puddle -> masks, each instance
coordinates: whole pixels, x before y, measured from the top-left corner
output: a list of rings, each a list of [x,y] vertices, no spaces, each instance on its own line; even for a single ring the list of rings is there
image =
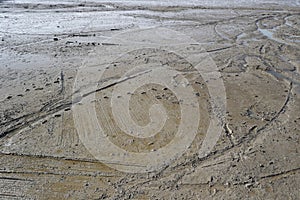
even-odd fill
[[[275,38],[273,36],[273,32],[270,31],[266,29],[259,29],[261,28],[257,29],[265,36],[269,38],[270,39],[275,40]]]
[[[292,40],[292,42],[288,42],[279,38],[275,37],[274,36],[275,29],[264,29],[258,28],[257,30],[262,34],[268,38],[269,39],[275,41],[279,43],[288,45],[295,46],[294,42],[295,43],[299,41],[300,40],[295,39],[297,40]]]
[[[282,43],[285,41],[280,40],[272,35],[274,35],[274,32],[267,29],[264,29],[258,28],[258,31],[268,38],[268,39],[276,41],[280,43]]]
[[[237,40],[239,40],[247,36],[247,34],[246,33],[242,33],[238,35],[237,36]]]

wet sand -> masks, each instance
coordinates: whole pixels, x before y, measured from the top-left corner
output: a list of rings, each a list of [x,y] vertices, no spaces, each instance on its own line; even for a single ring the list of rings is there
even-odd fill
[[[84,1],[42,2],[33,1],[0,1],[0,151],[0,198],[5,199],[297,199],[299,195],[299,180],[300,86],[299,61],[300,25],[300,7],[295,1],[273,1],[257,4],[232,2],[214,5],[205,1],[201,4],[192,1],[167,3],[132,1],[125,2]],[[120,160],[109,150],[101,149],[96,156],[93,151],[94,143],[86,144],[83,132],[87,130],[86,125],[92,122],[91,113],[85,113],[93,102],[95,115],[105,134],[105,138],[128,153]],[[122,90],[122,84],[132,84],[140,80],[152,80],[149,74],[152,66],[167,67],[178,70],[184,78],[173,82],[171,88],[158,84],[147,84],[134,91]],[[194,69],[203,55],[210,60],[203,59],[203,66],[210,64],[216,66],[217,80],[223,80],[226,108],[219,110],[214,107],[213,93],[204,74],[200,75]],[[189,145],[178,143],[178,152],[158,151],[177,139],[176,133],[181,127],[183,99],[195,107],[189,111],[191,116],[184,125],[192,121],[180,140],[186,135],[193,137]],[[162,131],[155,135],[150,131],[148,136],[131,133],[127,121],[119,128],[116,115],[126,116],[125,105],[111,102],[129,98],[130,119],[142,128],[151,122],[155,125],[153,131],[163,126]],[[204,143],[214,113],[223,114],[219,125],[222,129],[216,143],[207,154],[200,156],[198,151]],[[142,164],[149,162],[159,165],[158,169],[142,168],[149,172],[138,173],[140,168],[132,164]],[[193,95],[185,99],[178,96],[173,92],[182,85],[186,88],[178,93],[193,90]],[[158,156],[145,158],[128,159],[132,153]],[[160,164],[159,154],[170,158],[170,162]],[[201,119],[196,121],[193,112],[197,108]],[[91,128],[91,133],[99,133],[98,129]],[[192,126],[198,123],[193,136]],[[153,108],[154,103],[164,107]],[[101,153],[105,154],[102,161]],[[177,43],[176,49],[172,44]]]

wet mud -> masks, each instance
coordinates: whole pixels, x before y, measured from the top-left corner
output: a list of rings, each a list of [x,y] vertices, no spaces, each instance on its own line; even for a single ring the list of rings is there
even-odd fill
[[[133,1],[128,3],[93,1],[74,2],[70,1],[41,3],[37,1],[0,1],[0,164],[0,199],[299,199],[299,182],[300,84],[299,47],[300,41],[300,6],[288,0],[285,5],[278,3],[245,5],[235,4],[231,6],[221,5],[177,3],[173,5]],[[153,152],[166,145],[173,139],[180,123],[180,101],[167,87],[156,84],[148,84],[131,93],[116,96],[121,99],[130,96],[129,106],[132,120],[140,126],[146,126],[151,120],[150,113],[152,104],[163,104],[168,116],[163,129],[160,133],[150,137],[137,139],[118,128],[111,109],[111,103],[113,86],[118,86],[123,81],[113,82],[119,79],[128,65],[133,63],[144,64],[155,63],[158,57],[162,60],[161,65],[174,67],[181,71],[190,82],[201,113],[201,118],[195,139],[183,154],[163,168],[147,173],[128,173],[117,170],[96,158],[81,141],[74,119],[74,104],[79,105],[81,100],[73,99],[77,92],[73,90],[82,65],[94,65],[100,58],[102,64],[97,69],[106,71],[103,76],[109,85],[94,83],[99,89],[92,92],[95,96],[97,118],[112,143],[129,152]],[[178,32],[191,38],[203,48],[200,50],[196,48],[180,52],[197,56],[202,51],[208,53],[220,72],[226,91],[226,117],[221,135],[213,149],[208,155],[199,158],[198,153],[208,128],[212,110],[209,91],[203,78],[194,74],[189,63],[182,59],[159,50],[132,51],[129,56],[106,63],[120,45],[117,40],[109,40],[118,34],[123,34],[132,30],[149,28],[161,27]],[[95,49],[104,51],[100,56],[94,57]],[[149,41],[156,39],[149,35]]]

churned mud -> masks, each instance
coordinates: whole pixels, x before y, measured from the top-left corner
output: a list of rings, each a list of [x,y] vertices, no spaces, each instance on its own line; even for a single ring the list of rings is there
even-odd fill
[[[271,1],[257,4],[233,2],[214,4],[205,1],[201,3],[189,2],[160,3],[153,1],[106,2],[102,1],[28,1],[0,1],[0,195],[0,199],[298,199],[300,180],[299,172],[300,94],[300,44],[300,9],[298,1]],[[76,106],[81,106],[83,100],[94,94],[95,115],[107,138],[115,145],[129,152],[140,153],[157,152],[172,141],[180,127],[182,102],[169,88],[159,84],[149,83],[133,91],[123,91],[113,97],[113,89],[125,82],[133,82],[147,76],[148,70],[134,72],[121,79],[130,65],[151,66],[168,66],[182,72],[185,78],[177,82],[194,90],[193,97],[198,103],[193,105],[201,114],[195,138],[182,154],[171,162],[153,171],[140,173],[128,170],[131,166],[125,162],[116,163],[125,167],[120,169],[94,155],[79,136],[81,128],[91,122],[89,114],[77,115]],[[211,96],[206,80],[191,69],[196,63],[188,62],[184,57],[198,58],[204,51],[214,63],[224,83],[226,99],[225,119],[222,123],[221,135],[209,153],[199,158],[198,154],[208,129],[213,107],[209,100]],[[111,104],[114,98],[119,99],[130,98],[129,107],[131,120],[142,127],[153,121],[156,128],[164,121],[162,132],[143,138],[128,134],[123,130],[132,128],[125,124],[122,130],[114,120],[113,105],[124,115],[123,104]],[[157,35],[147,34],[142,38],[130,37],[131,31],[146,29],[157,27],[179,33],[194,40],[186,49],[179,50],[182,56],[161,50],[169,41],[170,31],[161,32]],[[78,78],[82,67],[104,71],[102,81],[93,83],[88,74],[83,80]],[[146,41],[150,45],[139,49],[129,48]],[[126,44],[115,38],[117,34],[128,39]],[[164,114],[169,118],[155,121],[155,117]],[[152,104],[161,105],[165,109],[151,109]],[[81,81],[84,87],[77,88],[76,84]],[[97,88],[90,90],[89,83]],[[171,157],[174,152],[164,152]],[[74,119],[80,116],[79,122]],[[75,96],[82,92],[81,97]],[[153,158],[153,163],[159,162]]]

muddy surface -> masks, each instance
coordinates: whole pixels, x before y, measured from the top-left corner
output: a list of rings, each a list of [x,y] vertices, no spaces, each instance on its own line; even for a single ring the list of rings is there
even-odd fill
[[[0,199],[298,199],[300,195],[299,157],[300,109],[300,9],[298,1],[262,1],[258,4],[233,1],[214,4],[210,2],[195,3],[194,1],[166,3],[145,1],[108,2],[102,1],[0,1],[0,182]],[[222,80],[226,102],[223,112],[214,108],[213,95],[207,79],[193,70],[202,54],[209,57],[209,63],[213,63],[219,74],[216,80]],[[95,155],[92,141],[88,147],[81,133],[98,133],[98,128],[87,130],[86,125],[93,122],[92,113],[86,113],[91,102],[94,106],[96,120],[101,126],[107,140],[129,153],[117,160],[114,153],[99,147],[100,151]],[[149,75],[153,66],[179,70],[184,78],[178,79],[174,76],[171,89],[163,85],[149,82],[133,91],[121,89],[123,83],[133,84],[138,80],[157,80]],[[224,117],[220,122],[220,136],[207,154],[198,156],[215,110]],[[190,115],[184,125],[191,123],[182,136],[177,137],[176,133],[180,128],[184,113],[181,109],[185,101],[190,101]],[[139,173],[140,167],[131,163],[157,166],[161,154],[167,160],[157,168],[144,168],[146,172]],[[123,104],[110,102],[129,99],[129,117],[117,122],[118,116],[127,116]],[[159,150],[173,141],[177,141],[176,150],[160,152]],[[192,96],[180,97],[173,92],[177,87],[179,93],[193,91]],[[198,125],[192,139],[188,137],[195,123]],[[189,146],[179,142],[184,138],[191,139]],[[145,131],[148,124],[153,125],[153,133]],[[200,120],[195,120],[193,113],[201,113]],[[139,126],[131,132],[131,121]],[[140,153],[151,156],[129,157]],[[167,70],[156,75],[169,75]],[[102,77],[97,79],[98,72],[103,72]],[[142,66],[132,70],[129,66]],[[118,94],[112,93],[120,86]],[[179,45],[172,48],[174,41]],[[150,30],[155,32],[144,32],[140,30]],[[159,134],[152,134],[160,128]],[[82,69],[86,70],[82,79]],[[134,135],[135,130],[141,131]],[[160,107],[150,107],[155,104]]]

